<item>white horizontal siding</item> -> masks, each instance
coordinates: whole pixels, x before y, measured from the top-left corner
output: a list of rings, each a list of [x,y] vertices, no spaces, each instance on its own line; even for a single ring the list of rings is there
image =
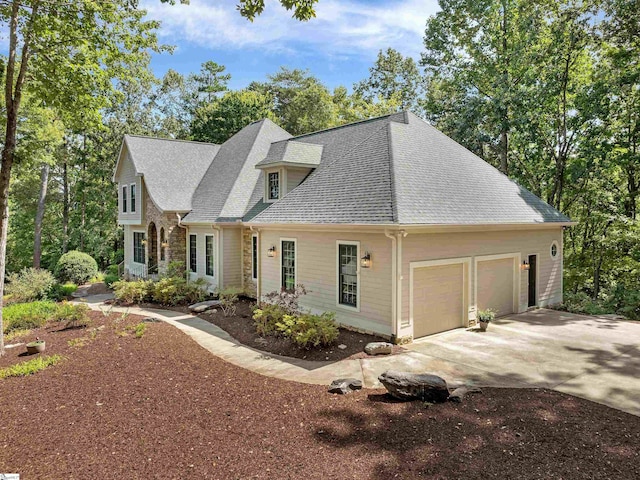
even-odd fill
[[[118,186],[118,222],[124,221],[130,224],[134,223],[138,224],[142,222],[143,214],[144,196],[142,178],[136,175],[136,171],[133,163],[125,148],[123,150],[121,160],[115,180]],[[131,207],[130,188],[131,184],[136,184],[136,209],[135,213],[131,213]],[[127,213],[122,213],[122,188],[126,186],[127,190]]]
[[[242,228],[222,228],[223,236],[223,287],[233,287],[242,288]]]
[[[189,272],[190,252],[190,235],[196,234],[196,244],[197,268],[195,273],[190,272],[190,279],[202,278],[209,283],[208,290],[212,291],[218,286],[219,270],[218,268],[219,264],[218,232],[210,226],[203,226],[201,227],[189,227],[186,238],[186,267]],[[214,275],[210,276],[206,275],[206,242],[205,237],[208,235],[214,235]]]
[[[304,285],[308,293],[300,299],[300,306],[316,313],[328,311],[335,312],[337,321],[342,324],[387,335],[391,335],[392,323],[392,286],[391,241],[381,233],[375,234],[300,232],[292,232],[264,230],[261,234],[260,250],[261,270],[261,294],[280,290],[280,267],[281,253],[280,238],[296,238],[297,244],[296,283]],[[360,311],[356,312],[337,305],[337,240],[350,241],[359,241],[361,256],[367,251],[372,255],[372,268],[360,270]],[[277,253],[276,257],[268,257],[267,252],[272,245],[276,245]]]
[[[562,252],[560,248],[558,258],[552,259],[550,255],[550,246],[555,239],[562,246],[562,227],[555,228],[517,231],[500,231],[465,233],[411,234],[403,239],[402,264],[402,324],[407,325],[409,318],[409,268],[410,262],[440,259],[516,253],[520,253],[521,261],[527,259],[530,254],[538,254],[538,306],[546,306],[562,302]],[[526,310],[528,297],[528,272],[520,270],[520,311]],[[471,292],[474,292],[475,271],[470,274]],[[471,305],[475,305],[477,299],[471,298]]]

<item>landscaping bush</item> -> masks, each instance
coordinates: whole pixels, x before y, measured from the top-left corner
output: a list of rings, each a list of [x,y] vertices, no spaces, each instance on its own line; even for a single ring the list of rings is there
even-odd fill
[[[277,323],[276,327],[279,333],[285,337],[291,339],[294,343],[302,348],[307,349],[330,345],[336,340],[339,334],[338,328],[335,322],[335,314],[331,312],[326,312],[321,315],[315,315],[310,313],[306,313],[301,315],[284,315],[282,321]]]
[[[6,334],[14,330],[23,329],[31,329],[40,327],[44,325],[52,319],[57,309],[57,305],[49,301],[36,301],[36,302],[12,304],[3,309],[3,333]]]
[[[207,295],[207,287],[208,283],[202,279],[198,279],[194,281],[188,281],[184,278],[180,277],[166,277],[161,279],[152,285],[151,295],[154,302],[159,304],[172,306],[179,305],[196,303],[204,300]]]
[[[10,302],[14,303],[29,302],[37,300],[45,300],[56,283],[54,276],[47,270],[31,268],[27,268],[17,273],[11,274],[7,276],[8,283],[5,289],[6,293],[10,296]]]
[[[592,315],[600,315],[613,312],[612,308],[608,308],[599,300],[595,300],[590,296],[583,292],[579,292],[576,294],[565,292],[563,304],[562,304],[557,308],[573,313]]]
[[[62,284],[56,283],[49,292],[48,297],[50,300],[59,301],[67,299],[70,296],[77,290],[78,286],[72,283],[68,283]]]
[[[46,357],[39,357],[7,367],[0,369],[0,379],[11,377],[27,376],[38,372],[50,366],[55,365],[64,359],[59,354]]]
[[[90,319],[87,313],[90,309],[87,305],[81,304],[76,305],[66,302],[57,305],[57,307],[51,319],[51,320],[59,322],[65,322],[67,327],[75,327],[86,326],[90,323]]]
[[[110,288],[112,287],[114,283],[120,280],[120,277],[116,274],[107,273],[104,277],[104,283]]]
[[[118,276],[119,272],[119,270],[118,265],[110,265],[106,268],[105,273],[106,276],[110,275],[113,275]]]
[[[77,251],[70,251],[61,256],[56,265],[55,274],[58,279],[62,281],[70,281],[79,285],[85,283],[90,279],[94,277],[98,274],[98,267],[96,262],[92,257],[85,253]]]
[[[264,295],[264,298],[267,303],[277,305],[291,315],[301,313],[298,304],[299,298],[307,293],[304,285],[297,285],[293,291],[284,290],[271,292]]]
[[[288,314],[281,306],[274,304],[264,304],[259,308],[254,309],[253,314],[254,323],[257,333],[262,337],[277,334],[278,331],[277,324],[283,321],[283,317]]]
[[[114,291],[114,296],[118,302],[128,304],[141,303],[150,299],[151,295],[151,291],[153,284],[151,281],[140,280],[134,281],[129,281],[121,280],[113,283],[112,287]]]
[[[220,302],[220,306],[223,312],[224,316],[233,316],[236,311],[236,305],[239,299],[239,293],[241,293],[241,290],[236,288],[226,288],[218,291],[218,298]]]

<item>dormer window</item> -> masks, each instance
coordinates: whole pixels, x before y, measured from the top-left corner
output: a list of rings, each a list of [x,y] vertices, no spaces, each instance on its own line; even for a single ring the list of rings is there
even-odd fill
[[[122,189],[122,211],[123,213],[127,213],[127,186],[123,186]]]
[[[131,183],[130,188],[130,195],[131,201],[130,199],[131,207],[131,213],[135,213],[136,211],[136,185]]]
[[[279,172],[272,172],[268,174],[268,200],[275,200],[279,199],[280,182],[279,179]]]

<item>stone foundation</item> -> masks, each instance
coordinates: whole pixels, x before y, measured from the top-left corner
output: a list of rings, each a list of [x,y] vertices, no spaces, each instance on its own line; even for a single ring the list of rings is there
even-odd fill
[[[243,289],[246,296],[253,298],[257,298],[257,284],[252,278],[252,237],[254,233],[248,228],[244,228],[242,232],[242,273]]]

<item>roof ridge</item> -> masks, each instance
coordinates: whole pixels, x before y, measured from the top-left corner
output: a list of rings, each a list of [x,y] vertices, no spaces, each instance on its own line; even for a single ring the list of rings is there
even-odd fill
[[[210,143],[212,142],[206,142],[191,140],[178,139],[166,138],[154,136],[145,135],[131,134],[125,134],[125,137],[132,137],[148,139],[152,140],[156,140],[176,142],[189,143],[204,145],[211,146],[220,146],[220,144]]]
[[[311,132],[296,136],[289,139],[286,141],[294,141],[300,138],[318,134],[347,127],[366,123],[371,122],[403,113],[404,111],[395,112],[379,116],[361,120],[332,127]]]

